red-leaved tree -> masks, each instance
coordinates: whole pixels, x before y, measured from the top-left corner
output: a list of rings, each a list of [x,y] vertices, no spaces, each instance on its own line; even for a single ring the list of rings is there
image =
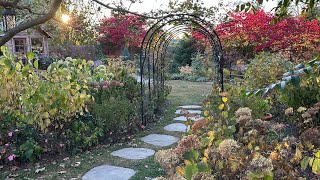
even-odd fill
[[[140,45],[146,32],[145,27],[146,24],[144,20],[137,16],[133,15],[116,15],[116,16],[103,19],[98,28],[99,36],[98,40],[102,46],[104,51],[108,55],[112,55],[119,56],[124,48],[127,47],[133,53]]]
[[[216,30],[222,42],[225,52],[231,54],[236,51],[240,57],[245,59],[253,57],[257,52],[262,51],[281,52],[287,55],[291,61],[301,61],[308,60],[316,53],[320,51],[320,28],[319,21],[315,20],[308,21],[301,17],[288,17],[275,24],[273,21],[274,16],[261,10],[260,10],[255,13],[249,12],[238,12],[230,14],[230,20],[217,26]]]

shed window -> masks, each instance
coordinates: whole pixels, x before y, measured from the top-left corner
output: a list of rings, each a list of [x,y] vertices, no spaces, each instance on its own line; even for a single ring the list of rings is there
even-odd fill
[[[31,48],[32,52],[43,53],[43,39],[41,38],[31,38]]]
[[[18,53],[26,54],[27,53],[27,49],[26,38],[15,38],[14,41],[15,52]]]

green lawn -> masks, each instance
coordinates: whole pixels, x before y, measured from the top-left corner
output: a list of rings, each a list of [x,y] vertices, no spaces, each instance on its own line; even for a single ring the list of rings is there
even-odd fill
[[[146,177],[156,177],[164,174],[165,173],[158,164],[154,162],[153,156],[144,160],[127,160],[109,155],[111,152],[126,147],[140,147],[149,148],[154,150],[158,150],[158,147],[143,143],[139,138],[152,133],[159,133],[171,135],[178,137],[180,137],[184,134],[180,133],[168,132],[163,130],[164,126],[171,123],[174,117],[174,113],[178,105],[189,104],[201,104],[206,94],[211,90],[211,83],[178,81],[168,81],[167,83],[172,86],[172,91],[168,98],[170,104],[163,119],[150,126],[144,131],[139,133],[133,138],[131,142],[121,143],[123,144],[105,145],[99,146],[90,151],[77,155],[66,157],[61,157],[57,158],[52,162],[41,161],[40,163],[33,164],[29,164],[27,168],[9,172],[0,170],[0,179],[6,179],[7,177],[11,177],[17,179],[80,179],[83,174],[92,168],[99,165],[106,164],[131,168],[137,172],[135,176],[131,179],[138,180],[142,180]],[[43,171],[36,173],[36,169],[46,168]]]

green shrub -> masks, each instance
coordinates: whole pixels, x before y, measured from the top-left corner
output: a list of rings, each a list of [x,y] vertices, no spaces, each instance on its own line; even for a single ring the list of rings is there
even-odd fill
[[[204,61],[204,58],[201,53],[197,52],[199,53],[195,53],[192,58],[192,62],[191,64],[192,70],[192,74],[195,76],[200,76],[200,77],[205,75],[204,72],[205,69],[203,61]]]
[[[271,83],[275,82],[281,77],[283,73],[287,72],[289,69],[293,67],[293,64],[288,60],[284,59],[280,55],[273,53],[263,52],[259,54],[254,57],[256,58],[250,60],[250,64],[248,65],[247,66],[245,74],[245,80],[244,85],[248,87],[248,89],[255,89],[267,86]]]

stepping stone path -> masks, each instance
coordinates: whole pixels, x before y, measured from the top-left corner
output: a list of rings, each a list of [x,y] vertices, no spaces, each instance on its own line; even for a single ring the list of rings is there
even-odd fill
[[[187,121],[187,117],[183,116],[180,116],[173,119],[176,121]],[[194,121],[196,121],[201,119],[204,118],[200,116],[196,116],[194,117],[190,117],[188,118]]]
[[[150,156],[154,155],[155,151],[150,149],[142,148],[125,148],[118,150],[111,153],[111,155],[116,156],[127,159],[136,160],[140,159],[144,159]]]
[[[174,137],[174,136],[158,134],[152,134],[148,135],[140,139],[143,141],[150,144],[163,147],[171,145],[177,142],[178,140],[178,138]]]
[[[102,165],[93,168],[85,174],[82,178],[82,180],[127,180],[134,176],[136,172],[132,169],[122,167],[107,165]],[[139,160],[147,158],[154,155],[155,151],[151,149],[141,148],[124,148],[113,152],[112,151],[111,155],[116,156],[130,160]],[[157,146],[164,147],[169,146],[179,141],[179,139],[173,136],[161,134],[150,134],[140,139],[146,143],[151,144]],[[196,105],[184,105],[177,108],[182,108],[177,110],[176,110],[175,114],[183,114],[183,111],[181,109],[184,109],[190,113],[194,114],[198,114],[198,116],[190,117],[191,120],[196,121],[203,118],[199,115],[203,112],[200,110],[194,110],[196,109],[200,109],[203,107]],[[173,123],[163,127],[167,131],[186,132],[190,128],[181,123]],[[187,121],[187,118],[184,116],[180,116],[173,119],[175,121]]]
[[[188,128],[187,126],[181,123],[172,123],[174,124],[170,124],[164,127],[165,130],[168,131],[184,132],[186,132]]]
[[[182,105],[184,106],[179,106],[179,108],[186,109],[201,109],[202,107],[203,106],[195,105]]]
[[[183,113],[187,112],[191,114],[202,114],[202,111],[200,110],[176,110],[175,114],[185,114]]]
[[[135,175],[135,171],[131,169],[127,168],[120,167],[107,165],[101,165],[103,166],[98,166],[92,169],[85,174],[82,178],[82,180],[127,180],[133,176]]]

